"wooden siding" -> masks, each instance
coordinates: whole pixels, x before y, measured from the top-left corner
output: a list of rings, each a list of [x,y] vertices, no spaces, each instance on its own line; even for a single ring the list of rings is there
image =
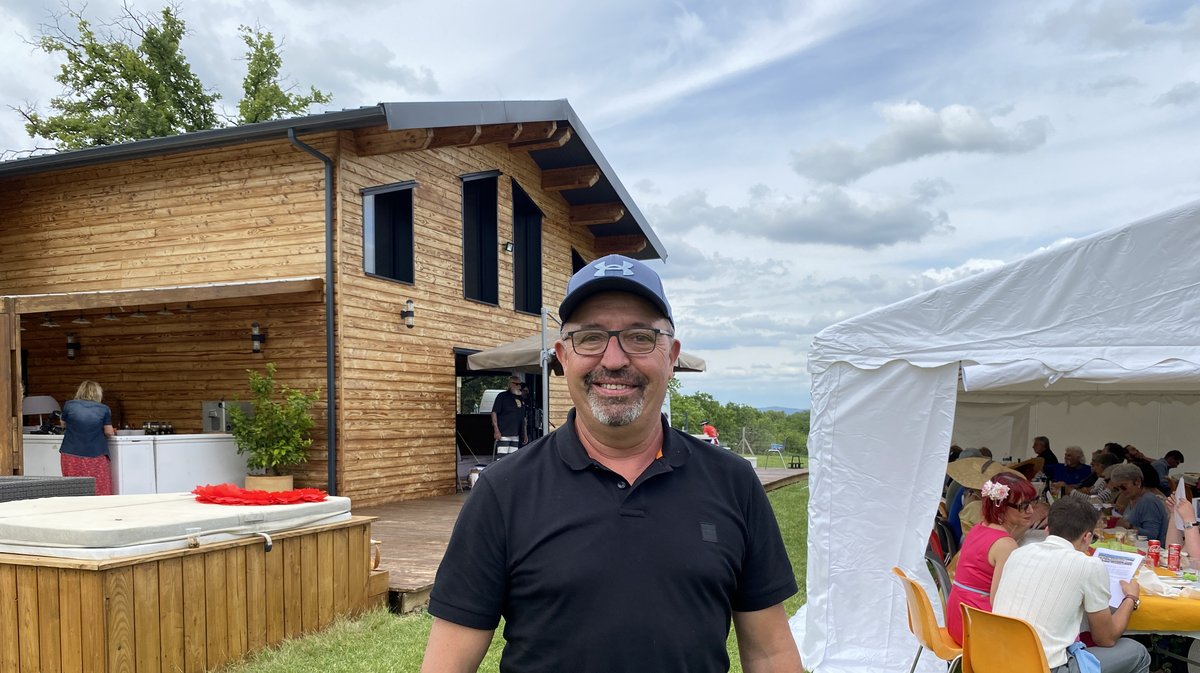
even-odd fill
[[[368,563],[371,519],[358,516],[346,522],[275,534],[274,549],[268,554],[259,538],[207,545],[200,548],[111,561],[79,561],[32,556],[0,555],[0,673],[59,671],[63,673],[148,673],[215,670],[246,655],[289,638],[326,628],[336,617],[357,614],[380,600]],[[343,549],[342,557],[304,552],[322,547]]]
[[[304,138],[335,161],[335,279],[339,454],[339,492],[365,505],[454,492],[456,387],[453,348],[484,349],[539,331],[540,317],[514,311],[512,255],[499,250],[499,304],[494,306],[463,298],[461,174],[498,169],[499,242],[513,239],[511,179],[515,179],[543,213],[543,296],[545,305],[556,308],[571,272],[571,249],[592,258],[597,245],[587,227],[569,225],[571,209],[559,193],[542,189],[541,171],[525,151],[511,151],[505,143],[357,155],[353,131]],[[0,180],[0,247],[6,254],[0,273],[0,295],[127,289],[324,275],[323,166],[282,139]],[[157,316],[158,306],[144,306],[145,323],[125,317],[134,306],[117,307],[121,322],[101,322],[102,309],[84,311],[92,325],[71,325],[77,314],[55,313],[58,329],[40,328],[41,315],[27,315],[20,340],[29,353],[29,392],[69,399],[81,379],[95,379],[103,385],[121,421],[170,420],[181,433],[199,428],[201,400],[246,397],[245,370],[272,361],[280,365],[280,381],[301,389],[325,388],[324,298],[291,296],[198,302],[196,313]],[[405,284],[367,276],[363,273],[361,188],[414,179],[415,283]],[[321,395],[310,463],[297,475],[301,485],[326,485],[325,394]],[[564,382],[551,377],[552,422],[560,424],[570,404]],[[249,323],[258,321],[268,334],[262,355],[250,354]],[[416,328],[405,329],[398,312],[410,297],[416,304]],[[76,332],[82,347],[75,361],[66,359],[65,333]],[[389,142],[387,129],[369,129],[374,153]]]
[[[464,298],[460,175],[498,169],[498,242],[513,241],[512,182],[514,178],[543,213],[543,302],[556,309],[571,273],[571,247],[590,257],[594,241],[586,227],[569,228],[569,206],[559,194],[542,190],[540,171],[527,153],[510,151],[504,143],[465,147],[355,156],[352,142],[342,142],[338,170],[338,219],[341,224],[338,249],[339,377],[344,388],[339,420],[344,493],[364,505],[454,492],[456,471],[454,425],[456,406],[455,348],[484,349],[539,331],[541,318],[514,310],[513,255],[499,250],[499,304],[494,306]],[[409,180],[418,182],[413,194],[415,283],[405,284],[366,275],[363,270],[362,189]],[[552,421],[562,423],[570,402],[562,379],[551,377]],[[416,328],[406,329],[399,314],[405,301],[411,298],[416,306]]]
[[[43,175],[17,177],[0,182],[0,246],[5,255],[0,278],[0,295],[130,288],[324,274],[324,211],[323,168],[318,161],[284,141],[252,144],[88,167]],[[310,140],[318,148],[331,152],[332,134],[322,142]]]

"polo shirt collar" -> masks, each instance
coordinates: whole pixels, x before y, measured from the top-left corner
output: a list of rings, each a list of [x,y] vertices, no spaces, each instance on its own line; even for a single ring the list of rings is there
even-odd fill
[[[560,457],[572,470],[579,471],[587,469],[596,462],[588,455],[579,438],[575,428],[576,411],[573,407],[568,413],[566,422],[552,434],[555,449]],[[690,449],[677,433],[670,428],[665,417],[660,414],[663,432],[662,459],[674,469],[684,465],[690,455]]]
[[[1056,548],[1067,549],[1077,551],[1071,542],[1057,535],[1049,534],[1042,543]]]

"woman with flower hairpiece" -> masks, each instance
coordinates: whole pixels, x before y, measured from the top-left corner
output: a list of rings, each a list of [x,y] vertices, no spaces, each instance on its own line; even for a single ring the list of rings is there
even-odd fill
[[[947,598],[945,619],[948,632],[957,643],[962,643],[961,603],[989,612],[1006,560],[1033,523],[1030,508],[1036,499],[1036,493],[1031,483],[1019,474],[1009,470],[1002,470],[990,477],[980,488],[983,520],[965,535],[951,591]]]

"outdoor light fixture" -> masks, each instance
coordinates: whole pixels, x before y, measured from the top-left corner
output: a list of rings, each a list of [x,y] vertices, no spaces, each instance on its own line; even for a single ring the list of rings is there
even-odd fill
[[[110,308],[110,310],[107,315],[103,316],[102,320],[109,321],[119,321],[119,317],[116,316]]]
[[[48,313],[45,319],[40,325],[41,327],[54,328],[59,327],[59,323],[58,325]]]
[[[170,316],[175,314],[166,307],[165,303],[163,307],[160,311],[155,312],[157,315],[166,316]]]
[[[147,318],[147,315],[141,311],[140,306],[136,308],[134,313],[130,314],[130,317],[135,318],[142,319]]]
[[[262,349],[262,345],[266,339],[266,335],[262,333],[259,322],[254,322],[251,327],[252,353],[260,353]]]
[[[514,252],[514,243],[511,241],[506,241],[503,247],[505,252],[510,253]]]
[[[410,329],[415,327],[415,306],[412,299],[408,299],[405,304],[405,309],[400,312],[401,317],[404,318],[405,326]]]
[[[185,307],[179,310],[179,312],[184,313],[192,313],[197,311],[188,302]]]
[[[74,360],[81,347],[76,338],[76,333],[70,332],[66,334],[67,348],[67,356],[69,360]]]
[[[90,325],[92,322],[85,317],[84,316],[81,310],[79,316],[75,319],[71,321],[74,324],[86,325]]]

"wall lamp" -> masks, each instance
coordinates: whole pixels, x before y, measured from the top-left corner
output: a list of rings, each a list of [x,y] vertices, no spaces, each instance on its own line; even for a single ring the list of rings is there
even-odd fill
[[[413,299],[408,299],[405,304],[405,309],[400,312],[401,317],[404,319],[405,325],[407,328],[411,329],[415,327],[415,305]]]
[[[81,344],[77,341],[76,334],[72,332],[68,332],[66,335],[67,355],[69,360],[75,360],[78,352],[81,348]]]
[[[262,346],[266,339],[266,335],[263,332],[258,322],[254,322],[251,327],[252,353],[260,353],[262,349]]]
[[[514,243],[511,241],[506,241],[503,245],[504,252],[511,253],[514,251]]]

